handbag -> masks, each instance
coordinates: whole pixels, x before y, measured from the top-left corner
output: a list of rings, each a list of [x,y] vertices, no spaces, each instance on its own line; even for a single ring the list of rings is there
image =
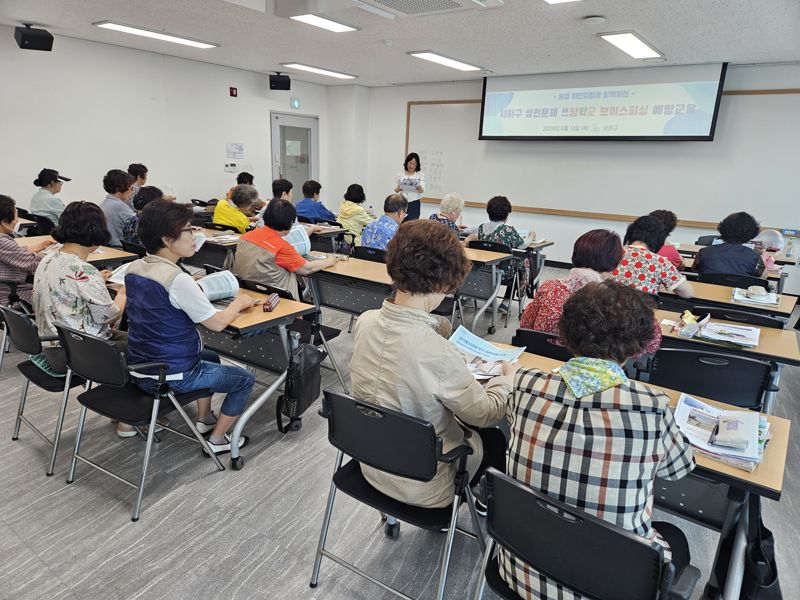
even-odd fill
[[[780,587],[775,556],[775,544],[772,532],[764,526],[761,516],[761,497],[751,493],[749,500],[749,517],[747,543],[745,554],[745,567],[740,600],[781,600],[783,596]]]
[[[278,397],[276,408],[276,420],[279,431],[285,434],[290,430],[295,431],[299,430],[301,426],[300,416],[320,397],[321,389],[321,363],[328,354],[311,344],[293,342],[293,347],[289,354],[289,362],[284,393]],[[290,418],[288,423],[284,424],[283,416]]]

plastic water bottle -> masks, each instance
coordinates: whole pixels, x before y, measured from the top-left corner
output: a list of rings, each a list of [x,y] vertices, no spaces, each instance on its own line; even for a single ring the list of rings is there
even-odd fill
[[[793,241],[790,237],[787,241],[785,249],[785,256],[789,258],[793,257],[794,253],[794,243]]]
[[[373,216],[374,217],[375,215],[373,207],[373,205],[369,205],[368,210],[369,215]]]

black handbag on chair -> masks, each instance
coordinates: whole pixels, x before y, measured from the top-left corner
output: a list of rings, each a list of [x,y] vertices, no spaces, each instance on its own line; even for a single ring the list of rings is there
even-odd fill
[[[297,343],[293,338],[292,343],[293,347],[289,355],[288,372],[283,394],[279,396],[276,406],[276,421],[278,429],[282,433],[300,430],[302,423],[300,417],[321,395],[321,363],[328,354],[311,344]],[[283,416],[289,417],[289,422],[284,425]]]
[[[760,496],[751,495],[749,501],[749,517],[747,543],[745,558],[745,570],[740,598],[744,600],[779,600],[783,598],[779,582],[775,557],[775,544],[772,532],[764,526],[761,516],[761,507]]]

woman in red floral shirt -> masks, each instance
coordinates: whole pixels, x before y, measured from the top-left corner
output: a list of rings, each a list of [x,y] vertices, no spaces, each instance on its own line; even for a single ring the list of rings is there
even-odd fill
[[[609,276],[609,272],[617,266],[623,254],[623,249],[619,236],[612,231],[597,229],[588,232],[579,237],[574,244],[572,259],[573,267],[565,278],[545,281],[540,285],[532,302],[526,307],[520,322],[520,327],[548,333],[558,337],[558,326],[564,305],[571,295],[588,284],[602,281]],[[660,327],[654,319],[653,337],[646,346],[645,353],[655,353],[658,349],[662,338]]]
[[[691,298],[693,294],[692,286],[668,259],[657,254],[653,248],[659,249],[663,246],[666,236],[662,223],[657,218],[648,215],[638,218],[628,226],[624,240],[625,246],[623,255],[618,266],[610,273],[613,279],[623,284],[657,296],[661,288],[674,293],[683,298]]]

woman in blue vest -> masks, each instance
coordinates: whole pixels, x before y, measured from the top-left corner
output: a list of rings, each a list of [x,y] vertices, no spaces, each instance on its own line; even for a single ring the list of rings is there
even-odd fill
[[[158,199],[147,204],[140,216],[138,234],[148,254],[130,265],[125,280],[128,297],[129,335],[128,357],[130,363],[154,361],[168,364],[167,380],[173,392],[184,393],[204,389],[227,394],[216,420],[211,412],[211,397],[198,400],[197,428],[202,433],[210,432],[209,445],[216,454],[230,451],[230,438],[226,433],[246,407],[254,382],[254,376],[243,368],[220,364],[218,355],[203,350],[201,339],[196,327],[198,323],[213,331],[221,331],[235,319],[241,311],[253,307],[253,299],[241,295],[223,310],[217,310],[209,301],[195,280],[178,266],[177,261],[195,254],[195,244],[190,221],[192,214],[191,206]],[[134,382],[147,393],[154,393],[157,386],[157,373],[145,370],[134,374]],[[241,436],[240,448],[248,442],[247,436]]]

